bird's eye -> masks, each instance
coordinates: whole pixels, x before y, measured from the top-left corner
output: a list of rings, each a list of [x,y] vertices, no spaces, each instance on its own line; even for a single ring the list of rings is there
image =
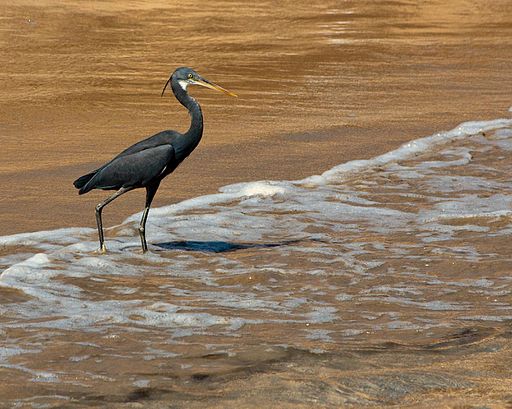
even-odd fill
[[[188,76],[189,79],[192,79],[193,78],[193,74],[191,73],[189,73]]]

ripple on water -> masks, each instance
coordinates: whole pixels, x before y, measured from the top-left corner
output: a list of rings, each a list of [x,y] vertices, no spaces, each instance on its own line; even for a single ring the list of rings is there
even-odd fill
[[[326,352],[347,344],[364,343],[371,339],[394,341],[439,336],[468,322],[493,323],[510,321],[512,283],[507,274],[509,255],[507,238],[512,228],[509,218],[512,199],[511,164],[506,153],[512,140],[511,120],[461,124],[455,130],[419,140],[373,159],[346,163],[319,175],[298,181],[261,181],[227,186],[216,194],[153,210],[147,227],[152,252],[141,255],[135,229],[140,213],[129,218],[120,226],[106,230],[109,256],[96,255],[96,232],[92,229],[69,229],[1,237],[0,242],[4,249],[0,261],[4,269],[0,277],[0,323],[8,341],[0,357],[1,367],[23,372],[29,382],[73,382],[73,374],[80,372],[80,385],[94,385],[105,366],[116,367],[121,374],[143,350],[142,372],[153,373],[155,366],[182,373],[228,367],[255,345]],[[130,379],[130,385],[144,389],[152,382],[146,377]],[[46,356],[45,366],[21,358],[28,356]],[[57,359],[65,349],[66,360]]]

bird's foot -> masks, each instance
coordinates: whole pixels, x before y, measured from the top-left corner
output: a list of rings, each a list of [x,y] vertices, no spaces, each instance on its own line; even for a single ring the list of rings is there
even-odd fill
[[[106,254],[107,252],[107,250],[105,244],[103,243],[98,251],[100,255],[101,254]]]

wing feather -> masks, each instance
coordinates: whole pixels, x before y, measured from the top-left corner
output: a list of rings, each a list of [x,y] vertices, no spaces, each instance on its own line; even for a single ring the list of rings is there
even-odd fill
[[[99,170],[79,192],[81,195],[93,189],[118,189],[122,187],[127,188],[136,188],[145,186],[161,177],[167,168],[173,165],[175,158],[175,152],[173,146],[168,144],[137,150],[131,154],[127,152],[122,155],[119,155]]]

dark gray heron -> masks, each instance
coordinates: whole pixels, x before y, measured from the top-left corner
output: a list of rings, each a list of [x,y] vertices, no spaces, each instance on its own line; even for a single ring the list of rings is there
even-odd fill
[[[199,103],[187,93],[187,86],[192,85],[198,85],[225,93],[231,96],[237,95],[205,79],[191,68],[182,67],[175,70],[166,83],[162,91],[162,97],[169,83],[177,100],[187,109],[191,117],[191,124],[189,130],[184,134],[171,130],[162,131],[129,147],[107,163],[92,172],[80,177],[74,181],[74,186],[78,189],[80,196],[94,189],[111,190],[117,191],[95,207],[101,254],[106,252],[102,223],[102,209],[108,204],[128,191],[139,188],[146,188],[146,201],[139,227],[139,233],[143,252],[147,252],[147,245],[145,235],[145,226],[151,204],[162,179],[174,171],[178,166],[198,145],[201,139],[203,131],[203,116]]]

